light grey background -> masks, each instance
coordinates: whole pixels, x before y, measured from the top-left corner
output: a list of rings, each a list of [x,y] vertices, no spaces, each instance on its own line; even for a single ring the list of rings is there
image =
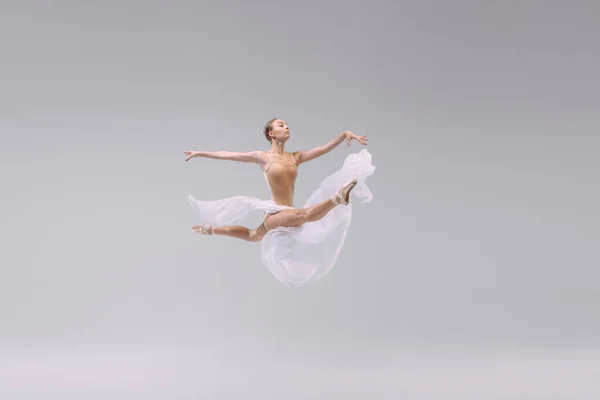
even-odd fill
[[[412,1],[287,1],[11,2],[0,7],[0,160],[1,166],[0,397],[4,399],[255,399],[515,399],[520,398],[583,399],[600,397],[599,238],[598,134],[600,101],[599,4],[591,1]],[[239,194],[268,197],[268,190],[257,166],[210,160],[184,161],[184,150],[248,150],[268,147],[261,128],[272,117],[286,118],[292,129],[289,151],[323,144],[346,128],[367,136],[377,173],[368,181],[375,198],[371,204],[355,206],[351,231],[336,267],[321,282],[295,290],[283,288],[260,264],[258,245],[221,237],[202,237],[189,232],[196,219],[187,202],[187,193],[206,200]],[[326,156],[302,167],[297,187],[298,205],[354,150],[343,145]]]

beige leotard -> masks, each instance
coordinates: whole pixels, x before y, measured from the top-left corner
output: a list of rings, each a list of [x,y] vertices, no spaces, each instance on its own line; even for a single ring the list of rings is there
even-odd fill
[[[271,191],[272,200],[277,204],[293,207],[294,191],[298,165],[296,155],[292,153],[288,153],[277,159],[272,153],[268,152],[269,162],[263,169],[263,174],[268,185]],[[266,221],[270,214],[265,214],[265,229],[266,227]]]

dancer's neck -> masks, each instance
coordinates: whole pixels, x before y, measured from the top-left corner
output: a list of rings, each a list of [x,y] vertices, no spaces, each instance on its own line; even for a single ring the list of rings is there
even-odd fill
[[[283,155],[284,153],[284,142],[273,141],[272,144],[271,149],[271,153],[278,155]]]

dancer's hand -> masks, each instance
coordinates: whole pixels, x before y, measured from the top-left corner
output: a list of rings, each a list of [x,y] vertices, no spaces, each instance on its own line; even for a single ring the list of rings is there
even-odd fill
[[[350,131],[346,131],[345,134],[346,138],[348,142],[348,146],[350,146],[351,142],[353,139],[364,145],[366,145],[368,140],[366,136],[358,136],[352,132]]]
[[[186,161],[190,160],[190,159],[198,156],[199,154],[199,152],[193,151],[185,151],[184,154],[188,156],[185,160]]]

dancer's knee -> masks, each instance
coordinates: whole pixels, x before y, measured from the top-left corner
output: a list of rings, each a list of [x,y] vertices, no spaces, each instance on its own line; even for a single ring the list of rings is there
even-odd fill
[[[295,221],[295,226],[300,226],[307,222],[309,222],[311,218],[311,211],[308,209],[298,209],[296,210]]]

